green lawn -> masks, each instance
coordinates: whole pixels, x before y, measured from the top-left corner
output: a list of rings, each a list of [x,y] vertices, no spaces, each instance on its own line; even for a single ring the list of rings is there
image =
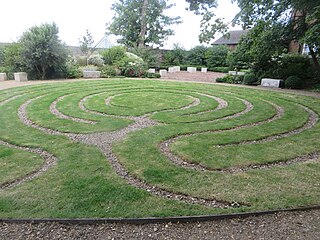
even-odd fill
[[[0,140],[22,147],[40,148],[58,157],[58,163],[42,175],[9,189],[0,189],[0,218],[59,217],[63,218],[100,217],[137,217],[218,214],[316,205],[320,205],[320,159],[281,166],[282,165],[233,173],[217,170],[233,168],[243,168],[253,165],[266,165],[286,161],[309,154],[320,152],[320,122],[295,135],[295,130],[303,128],[310,119],[310,112],[320,114],[320,99],[284,93],[230,86],[145,80],[141,81],[120,79],[111,79],[103,81],[84,81],[46,84],[9,89],[0,91]],[[19,107],[30,99],[34,99],[27,107],[27,117],[37,125],[62,132],[77,133],[114,132],[130,126],[134,121],[124,116],[140,117],[144,115],[158,122],[158,125],[131,132],[124,140],[113,143],[112,149],[120,162],[130,175],[150,185],[171,192],[204,199],[215,199],[225,202],[245,203],[239,208],[216,208],[167,199],[131,185],[115,172],[111,164],[97,147],[72,141],[64,135],[51,135],[22,123],[18,115]],[[19,178],[38,168],[44,161],[39,155],[0,144],[0,184]],[[200,164],[210,171],[200,171],[181,167],[170,161],[159,149],[161,142],[181,136],[169,146],[171,152],[188,163]],[[67,116],[93,121],[95,125],[57,117],[50,110],[51,103],[64,96],[56,105],[59,112]],[[216,98],[226,101],[228,105],[219,110],[215,110],[219,105]],[[293,134],[273,140],[254,143],[274,136],[281,136],[287,133]],[[78,107],[81,101],[88,112]],[[253,109],[249,108],[247,102],[252,103]],[[283,110],[281,115],[275,106]],[[199,104],[193,104],[197,98]]]

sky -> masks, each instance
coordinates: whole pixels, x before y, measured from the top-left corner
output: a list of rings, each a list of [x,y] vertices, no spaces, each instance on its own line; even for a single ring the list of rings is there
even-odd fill
[[[32,26],[55,22],[59,28],[59,38],[68,45],[79,46],[79,40],[85,33],[88,28],[96,43],[102,39],[106,30],[106,24],[112,20],[113,12],[110,10],[112,3],[117,0],[92,0],[88,1],[72,0],[1,0],[0,29],[0,42],[16,42],[22,34]],[[193,13],[185,11],[186,4],[184,0],[170,0],[177,5],[169,11],[167,15],[182,17],[183,23],[173,27],[175,31],[175,35],[169,38],[166,42],[164,48],[168,49],[172,48],[173,44],[177,43],[186,49],[189,49],[200,44],[198,40],[198,36],[200,32],[200,17],[194,15]],[[228,22],[232,20],[235,15],[239,10],[237,6],[231,3],[231,0],[219,0],[219,6],[215,11],[216,15],[220,17],[224,17]],[[235,27],[232,29],[240,29],[240,27]],[[111,41],[116,41],[112,37]]]

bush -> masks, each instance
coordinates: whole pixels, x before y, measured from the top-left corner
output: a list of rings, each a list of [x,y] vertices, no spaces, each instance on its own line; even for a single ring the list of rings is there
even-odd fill
[[[223,67],[227,66],[227,65],[226,61],[229,50],[228,49],[226,46],[213,46],[209,48],[208,48],[205,54],[206,56],[206,64],[209,69],[211,69],[215,67]]]
[[[79,78],[82,76],[82,72],[79,68],[79,66],[76,61],[76,60],[71,58],[67,61],[66,66],[66,78],[72,78],[70,79]]]
[[[305,80],[311,78],[312,76],[311,64],[310,60],[307,56],[296,54],[284,54],[280,56],[279,56],[277,60],[276,68],[274,70],[274,74],[277,78],[286,79],[290,77],[291,76],[297,76],[298,78],[305,79]]]
[[[221,78],[217,78],[216,81],[216,82],[225,83],[234,84],[239,83],[242,81],[238,78],[240,77],[240,78],[243,76],[237,76],[227,75]]]
[[[248,85],[254,85],[254,83],[256,83],[258,79],[257,78],[255,74],[251,73],[248,73],[244,75],[243,84]]]
[[[149,69],[151,67],[159,67],[160,65],[161,59],[161,55],[159,51],[160,50],[155,49],[143,48],[132,48],[134,49],[130,49],[129,51],[142,58],[144,62],[148,65]]]
[[[187,63],[191,65],[204,66],[206,66],[207,63],[206,60],[207,47],[200,45],[193,48],[187,52]]]
[[[113,65],[120,60],[125,57],[126,51],[126,50],[124,47],[120,46],[117,46],[110,48],[103,51],[101,53],[103,59],[105,64],[108,65]]]
[[[288,77],[285,81],[285,88],[294,89],[299,89],[303,87],[303,83],[302,79],[296,76],[292,76]]]
[[[116,63],[115,64],[121,71],[121,75],[123,75],[127,77],[140,77],[146,72],[147,68],[147,66],[142,59],[136,55],[132,53],[128,53],[128,51],[123,58]]]
[[[102,67],[101,67],[97,70],[101,71],[101,77],[103,78],[107,78],[116,76],[120,74],[120,70],[119,70],[112,66],[107,65]]]
[[[96,55],[91,55],[88,59],[88,64],[100,67],[104,65],[104,61],[101,55],[99,54],[94,54]]]
[[[215,67],[213,68],[209,68],[209,70],[216,72],[228,73],[230,70],[230,68],[228,67]]]
[[[154,73],[146,72],[140,77],[145,78],[159,78],[162,76],[158,73]]]

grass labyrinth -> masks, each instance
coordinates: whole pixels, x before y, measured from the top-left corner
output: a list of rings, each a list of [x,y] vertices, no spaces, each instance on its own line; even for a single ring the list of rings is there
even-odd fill
[[[107,217],[137,217],[221,214],[318,205],[320,197],[320,128],[318,117],[320,110],[320,100],[316,98],[229,86],[155,81],[114,80],[104,81],[86,81],[37,85],[0,91],[0,218],[51,217],[56,218]]]

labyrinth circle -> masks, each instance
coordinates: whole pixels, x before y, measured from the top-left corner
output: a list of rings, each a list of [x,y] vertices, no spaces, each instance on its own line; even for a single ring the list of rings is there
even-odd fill
[[[232,86],[145,80],[92,80],[27,86],[0,91],[0,218],[53,217],[70,218],[93,217],[154,217],[219,214],[295,208],[320,205],[320,127],[319,123],[320,99],[287,93]]]

